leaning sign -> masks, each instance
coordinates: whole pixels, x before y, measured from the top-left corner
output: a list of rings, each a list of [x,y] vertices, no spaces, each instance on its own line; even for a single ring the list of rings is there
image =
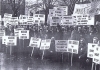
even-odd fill
[[[68,52],[78,54],[79,42],[80,41],[74,40],[68,40],[68,46],[67,50]]]
[[[100,46],[96,46],[94,50],[94,53],[93,62],[97,64],[100,64]]]
[[[24,40],[25,39],[29,39],[29,30],[19,30],[19,39],[23,39]]]
[[[51,39],[45,39],[47,40],[42,40],[41,43],[40,49],[42,50],[46,50],[50,48]]]
[[[94,50],[97,45],[98,44],[88,43],[88,46],[87,57],[91,58],[95,57],[93,56],[94,54]]]
[[[39,48],[40,46],[41,40],[42,39],[38,38],[31,37],[29,46],[34,47],[35,47]]]
[[[67,52],[67,40],[55,40],[55,44],[56,52]]]

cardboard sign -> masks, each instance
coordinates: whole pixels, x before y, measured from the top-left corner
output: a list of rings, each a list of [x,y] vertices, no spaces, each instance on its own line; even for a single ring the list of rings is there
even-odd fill
[[[89,14],[89,13],[91,9],[91,3],[88,3],[84,4],[75,4],[75,6],[73,14]]]
[[[94,50],[94,56],[93,54],[94,58],[93,56],[93,62],[97,64],[100,64],[100,46],[96,46]]]
[[[0,38],[1,40],[4,35],[5,37],[5,30],[0,30]]]
[[[42,40],[41,43],[40,50],[46,50],[50,48],[51,39],[45,39],[47,40]]]
[[[18,17],[11,17],[10,21],[8,22],[12,25],[18,25],[18,21],[19,21]]]
[[[57,17],[53,16],[51,17],[50,18],[50,26],[57,26],[58,23],[59,25],[61,21],[61,17]]]
[[[2,44],[8,45],[7,44],[7,40],[8,36],[3,36],[2,39]]]
[[[88,49],[87,53],[87,57],[91,58],[95,57],[93,56],[94,54],[94,50],[97,45],[98,44],[88,43],[88,47],[87,51]]]
[[[33,16],[28,16],[27,21],[28,26],[29,25],[33,25],[34,24],[33,20],[34,22]]]
[[[19,20],[20,24],[21,22],[22,24],[27,22],[27,16],[25,15],[20,15]]]
[[[61,23],[61,25],[73,25],[73,17],[71,16],[62,16]]]
[[[67,42],[69,41],[65,40],[55,40],[55,44],[56,52],[67,52]]]
[[[3,18],[4,24],[5,27],[7,24],[7,22],[8,24],[12,16],[12,14],[5,13]]]
[[[36,14],[32,17],[34,17],[34,24],[38,24],[38,25],[46,23],[45,22],[45,15],[43,14]]]
[[[16,46],[17,44],[17,37],[13,36],[9,36],[5,39],[7,39],[6,42],[7,44],[5,45],[12,46]]]
[[[14,35],[17,37],[19,37],[19,30],[24,30],[24,28],[16,28],[18,29],[14,29]]]
[[[41,40],[42,39],[38,38],[31,37],[29,46],[34,47],[35,47],[39,48],[40,46]]]
[[[24,40],[25,39],[29,39],[29,30],[19,30],[19,39],[23,39]]]
[[[83,15],[73,15],[73,24],[78,25],[94,25],[94,17],[89,16],[91,15],[85,14]]]
[[[68,46],[67,50],[68,52],[78,54],[79,42],[80,41],[72,40],[68,40]]]

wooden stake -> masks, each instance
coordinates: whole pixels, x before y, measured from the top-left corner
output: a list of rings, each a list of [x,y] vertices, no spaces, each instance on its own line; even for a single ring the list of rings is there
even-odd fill
[[[32,50],[31,57],[32,57],[34,49],[34,46]]]
[[[97,66],[95,63],[95,70],[96,70],[96,66]]]
[[[73,64],[73,52],[71,55],[71,67]]]
[[[44,49],[42,55],[42,61],[44,57]]]
[[[92,65],[91,70],[93,70],[94,63],[92,61]]]

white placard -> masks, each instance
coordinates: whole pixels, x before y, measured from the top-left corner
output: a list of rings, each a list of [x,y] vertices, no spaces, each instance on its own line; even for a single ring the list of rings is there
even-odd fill
[[[34,23],[34,21],[33,16],[28,16],[27,21],[28,26],[29,25],[33,25]]]
[[[95,57],[93,56],[94,54],[94,50],[97,45],[98,44],[88,43],[87,56],[87,57],[91,58]]]
[[[29,30],[19,30],[19,39],[23,39],[24,40],[25,39],[29,39]]]
[[[45,39],[47,40],[42,40],[41,43],[40,50],[46,50],[50,48],[51,40],[52,39]]]
[[[94,56],[93,54],[94,58],[93,56],[93,62],[97,64],[100,64],[100,46],[96,46],[94,50]]]
[[[91,17],[90,15],[86,14],[82,15],[73,15],[73,24],[78,25],[94,25],[94,17],[93,16]]]
[[[34,47],[35,47],[39,48],[40,46],[41,40],[42,39],[38,38],[31,37],[29,46]]]
[[[12,25],[18,25],[18,21],[19,21],[18,17],[11,17],[9,23]]]
[[[67,52],[67,40],[55,40],[55,46],[56,52]]]
[[[5,37],[5,30],[0,30],[0,38],[1,40],[4,35]]]
[[[68,40],[68,46],[67,50],[68,52],[78,54],[79,45],[79,41],[75,40]]]
[[[88,3],[84,4],[75,4],[73,15],[76,14],[89,14],[89,13],[91,9],[91,3]]]
[[[6,42],[7,44],[5,45],[12,46],[16,46],[17,44],[17,37],[13,36],[8,36]]]
[[[7,44],[7,40],[8,36],[3,36],[2,39],[2,44],[8,45]]]
[[[61,23],[61,25],[74,25],[73,22],[73,17],[71,16],[62,16]]]

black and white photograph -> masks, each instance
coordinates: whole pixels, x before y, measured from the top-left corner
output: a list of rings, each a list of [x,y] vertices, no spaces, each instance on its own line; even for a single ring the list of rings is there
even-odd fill
[[[0,0],[0,70],[100,70],[100,0]]]

